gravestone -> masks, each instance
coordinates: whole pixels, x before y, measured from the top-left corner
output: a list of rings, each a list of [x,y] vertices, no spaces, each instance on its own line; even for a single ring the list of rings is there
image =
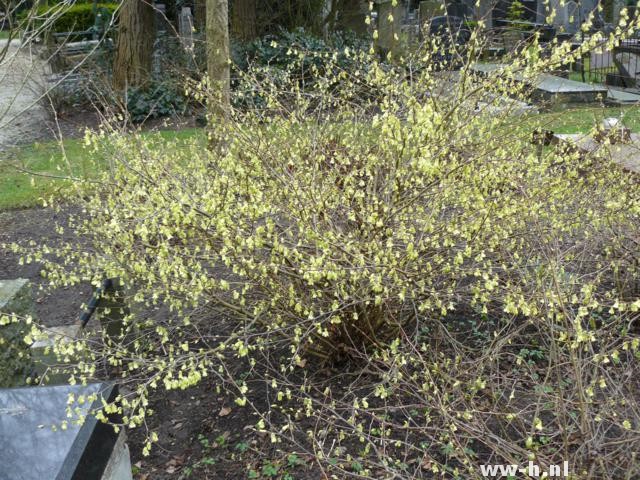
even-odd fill
[[[590,154],[597,153],[608,159],[613,163],[618,165],[627,171],[635,175],[640,174],[640,134],[630,133],[626,139],[621,139],[617,142],[614,140],[613,145],[610,140],[605,142],[593,136],[581,134],[555,134],[555,137],[559,143],[567,147],[574,149],[583,154]]]
[[[156,35],[161,35],[172,30],[171,24],[168,20],[166,13],[167,13],[166,5],[162,3],[154,3],[153,6],[154,6],[155,18],[154,17],[155,23]]]
[[[419,23],[421,28],[425,28],[425,23],[427,23],[426,27],[428,28],[428,23],[431,18],[442,15],[445,11],[443,2],[439,0],[428,0],[424,1],[421,1],[419,5]]]
[[[0,480],[132,480],[132,474],[129,454],[124,432],[116,433],[110,425],[98,421],[90,412],[97,412],[102,407],[102,400],[113,401],[117,395],[117,388],[103,383],[96,383],[84,386],[26,387],[0,390]],[[82,396],[88,400],[81,404],[77,402],[71,405],[74,411],[84,421],[78,422],[76,417],[69,419],[67,415],[68,401],[70,393],[77,399]]]
[[[567,22],[568,22],[567,11],[565,7],[566,4],[561,5],[558,3],[555,7],[555,16],[552,23],[556,28],[564,28]]]
[[[193,18],[190,7],[184,6],[181,10],[179,17],[178,28],[180,39],[182,44],[185,49],[190,51],[193,49],[194,41],[193,35],[194,27]]]
[[[626,3],[628,3],[624,0],[613,0],[613,6],[612,4],[613,13],[612,17],[613,16],[612,20],[614,25],[617,25],[621,19],[621,17],[620,12],[624,9],[626,8]]]
[[[38,382],[49,385],[68,383],[70,375],[69,371],[64,367],[70,364],[62,362],[57,357],[55,350],[55,345],[61,345],[75,341],[81,334],[83,325],[77,324],[52,327],[46,331],[47,336],[36,340],[30,347],[31,357],[33,365],[33,373]]]
[[[335,28],[341,31],[352,31],[358,34],[366,34],[367,30],[365,20],[368,15],[368,2],[353,1],[351,2],[343,2],[339,14],[336,19]],[[331,2],[327,2],[325,3],[327,10],[324,15],[327,15],[331,9]]]
[[[524,78],[516,73],[513,80],[526,84],[531,90],[531,99],[535,102],[542,102],[547,105],[552,104],[585,103],[592,103],[603,100],[607,97],[607,89],[601,86],[579,82],[549,74],[541,74],[534,78]],[[473,71],[481,75],[492,75],[500,72],[505,67],[502,65],[485,63],[487,64],[477,64],[471,67]]]
[[[580,9],[577,3],[572,0],[568,0],[563,7],[564,11],[564,25],[563,25],[565,32],[569,33],[574,34],[579,31],[580,25]]]
[[[482,0],[474,5],[474,19],[478,21],[483,21],[485,28],[490,29],[494,27],[493,22],[493,17],[492,12],[494,3],[486,0]]]
[[[381,54],[385,55],[390,52],[395,55],[399,53],[401,27],[403,18],[403,9],[400,0],[376,0],[377,8],[377,20],[378,38],[376,44],[377,49]]]
[[[23,341],[30,328],[28,324],[23,319],[29,316],[34,317],[34,310],[30,282],[25,279],[13,279],[11,280],[0,280],[0,387],[8,387],[23,384],[26,377],[30,372],[31,366],[31,358],[29,352],[29,346]],[[19,318],[12,318],[13,314]]]
[[[536,13],[536,22],[539,23],[545,23],[549,12],[548,6],[544,0],[538,0],[537,4]]]
[[[10,280],[0,280],[0,312],[7,313],[14,313],[17,315],[33,315],[34,311],[30,284],[27,279],[14,279]]]
[[[578,32],[580,28],[581,18],[581,10],[578,4],[574,0],[569,0],[564,3],[560,3],[555,6],[556,15],[553,24],[560,32],[574,34]]]

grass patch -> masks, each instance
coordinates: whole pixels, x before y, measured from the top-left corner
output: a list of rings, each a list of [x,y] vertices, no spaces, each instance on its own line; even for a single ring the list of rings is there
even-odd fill
[[[51,197],[71,197],[75,192],[73,188],[74,179],[89,179],[104,171],[108,165],[99,154],[94,154],[85,148],[81,139],[68,139],[61,142],[46,142],[20,147],[0,154],[0,210],[32,207],[42,204],[43,199]],[[143,136],[156,137],[162,141],[179,143],[190,139],[197,135],[205,136],[200,129],[186,129],[178,131],[167,130],[155,133],[144,133]]]
[[[55,142],[39,143],[11,150],[0,162],[0,210],[14,208],[31,207],[40,203],[42,199],[54,195],[61,195],[68,192],[72,182],[62,177],[79,177],[90,171],[96,171],[96,162],[88,158],[80,140],[64,140],[62,146]]]
[[[640,108],[633,106],[625,106],[623,107],[591,107],[573,108],[535,115],[533,115],[524,120],[524,125],[532,131],[536,128],[542,128],[554,131],[556,133],[570,134],[577,133],[588,133],[596,126],[600,124],[604,118],[612,117],[621,118],[624,124],[634,132],[640,132]]]
[[[5,40],[9,38],[10,36],[10,31],[0,30],[0,40]],[[11,36],[13,39],[20,38],[20,34],[17,32],[13,32],[13,33]]]

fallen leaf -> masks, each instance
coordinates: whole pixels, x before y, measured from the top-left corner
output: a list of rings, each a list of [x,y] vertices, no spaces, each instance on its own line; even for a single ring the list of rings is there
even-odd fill
[[[184,464],[185,460],[185,455],[178,455],[180,456],[175,456],[168,461],[165,465],[170,468],[180,466]]]
[[[220,417],[228,416],[231,412],[233,410],[229,407],[222,407],[218,414]]]

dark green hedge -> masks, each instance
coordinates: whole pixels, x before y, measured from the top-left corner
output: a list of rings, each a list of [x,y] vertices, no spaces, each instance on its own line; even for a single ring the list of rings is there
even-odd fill
[[[96,17],[92,3],[81,3],[70,6],[58,5],[38,7],[36,13],[39,22],[44,22],[46,17],[53,15],[57,8],[61,10],[54,22],[52,26],[52,32],[57,33],[79,31],[86,31],[92,28],[96,22]],[[109,23],[111,18],[118,7],[119,3],[100,3],[97,7],[97,12],[102,15],[101,23],[106,27]]]

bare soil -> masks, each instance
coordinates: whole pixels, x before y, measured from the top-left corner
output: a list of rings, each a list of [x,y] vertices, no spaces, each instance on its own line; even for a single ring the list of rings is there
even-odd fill
[[[145,433],[141,428],[129,433],[129,442],[136,480],[205,479],[237,480],[251,478],[290,478],[298,480],[325,479],[310,455],[296,452],[294,446],[283,444],[272,444],[268,436],[258,433],[253,429],[259,419],[247,408],[238,407],[228,398],[218,395],[212,383],[205,382],[189,390],[161,393],[151,402],[156,414],[148,418],[148,427],[158,433],[160,439],[146,458],[142,455]],[[277,473],[272,476],[262,473],[274,468]],[[255,392],[253,400],[260,406],[259,395]],[[259,477],[251,476],[254,471]],[[291,457],[297,460],[291,463]]]
[[[47,282],[41,275],[41,265],[34,263],[20,265],[20,257],[2,244],[25,243],[33,240],[39,243],[54,246],[61,241],[68,241],[73,237],[72,232],[68,231],[60,238],[53,227],[57,223],[65,225],[69,213],[58,214],[50,209],[37,208],[21,210],[0,211],[0,279],[26,278],[31,282],[36,313],[40,322],[47,326],[55,326],[73,324],[78,320],[83,303],[87,303],[93,290],[90,285],[77,286],[58,289],[53,291],[47,288]]]

